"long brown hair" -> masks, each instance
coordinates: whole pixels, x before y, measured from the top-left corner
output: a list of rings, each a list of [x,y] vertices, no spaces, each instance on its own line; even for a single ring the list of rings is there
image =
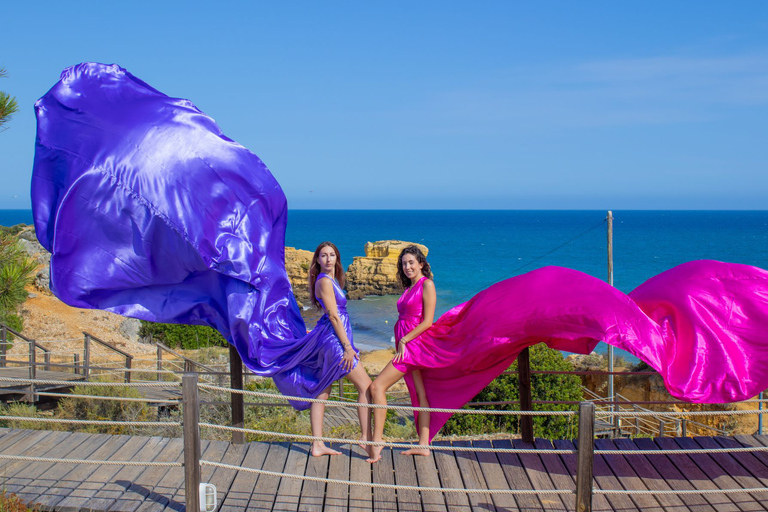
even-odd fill
[[[397,276],[403,287],[405,289],[411,286],[411,280],[404,274],[403,270],[402,259],[406,254],[410,254],[414,255],[419,263],[423,264],[422,270],[422,274],[429,279],[432,279],[432,275],[430,266],[426,259],[426,257],[417,245],[411,245],[404,248],[398,257],[397,266]]]
[[[318,262],[318,257],[321,250],[326,247],[331,247],[336,255],[336,261],[334,271],[334,276],[340,287],[343,288],[345,284],[345,273],[341,261],[340,253],[337,247],[332,242],[326,241],[319,244],[313,255],[309,270],[308,281],[308,289],[312,304],[318,309],[322,309],[318,300],[315,294],[315,283],[317,278],[320,273],[320,266]]]

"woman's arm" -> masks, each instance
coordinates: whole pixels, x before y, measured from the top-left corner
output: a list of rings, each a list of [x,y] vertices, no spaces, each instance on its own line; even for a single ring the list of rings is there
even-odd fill
[[[343,361],[340,363],[346,370],[350,370],[354,367],[354,363],[359,357],[352,347],[351,343],[348,338],[344,325],[339,315],[333,285],[330,278],[321,278],[315,284],[315,290],[316,296],[320,298],[325,306],[325,312],[328,317],[341,344],[344,351]]]
[[[423,305],[423,320],[413,329],[400,339],[399,348],[398,352],[394,358],[395,363],[399,361],[405,356],[405,345],[430,328],[433,324],[436,304],[436,291],[434,283],[431,279],[426,279],[423,284],[423,291],[422,295]]]

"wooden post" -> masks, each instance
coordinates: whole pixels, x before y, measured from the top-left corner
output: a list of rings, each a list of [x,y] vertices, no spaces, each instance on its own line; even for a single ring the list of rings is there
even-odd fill
[[[30,366],[29,373],[29,378],[34,380],[36,377],[36,354],[34,340],[29,340],[29,362]],[[30,393],[28,399],[29,402],[33,403],[36,401],[35,392],[35,386],[34,382],[31,382],[29,388],[30,386]]]
[[[74,355],[73,353],[74,367],[74,374],[76,375],[80,374],[80,367],[79,354],[75,353]]]
[[[338,380],[339,396],[342,400],[344,397],[344,377],[342,377],[342,378]]]
[[[161,380],[162,362],[162,350],[160,346],[156,346],[157,350],[157,380],[159,381]]]
[[[230,366],[230,375],[231,389],[236,390],[243,390],[243,366],[242,361],[234,345],[229,344]],[[232,426],[238,428],[244,428],[244,395],[237,393],[231,393],[231,410]],[[244,432],[232,432],[232,442],[238,444],[243,444],[245,440]]]
[[[576,486],[576,512],[591,512],[592,508],[594,444],[595,405],[591,402],[581,402],[579,409],[578,456]]]
[[[531,379],[529,349],[525,348],[518,357],[519,393],[520,391],[520,411],[532,411],[532,402]],[[533,418],[529,415],[520,416],[520,430],[523,443],[534,443],[533,428]]]
[[[46,351],[44,354],[44,358],[45,368],[46,371],[50,371],[51,367],[51,356],[50,352]]]
[[[131,382],[131,377],[132,361],[133,357],[131,356],[126,356],[126,367],[125,376],[124,380],[126,384]]]
[[[88,380],[90,376],[90,337],[87,333],[84,336],[84,374],[85,380]]]
[[[186,511],[197,512],[200,508],[198,492],[201,478],[200,461],[201,452],[199,426],[199,407],[197,374],[185,373],[182,378],[183,408],[183,434],[184,456],[185,489]]]
[[[7,331],[6,327],[3,323],[0,327],[0,367],[6,367],[7,338]]]
[[[664,419],[659,419],[659,437],[665,437],[665,423]]]
[[[687,437],[687,419],[683,417],[680,421],[681,425],[681,436],[683,437]]]
[[[763,414],[759,412],[758,417],[758,435],[762,435],[763,433]],[[764,394],[765,393],[761,392],[758,397],[760,401],[758,403],[758,411],[762,411],[763,409],[763,402],[762,402]]]

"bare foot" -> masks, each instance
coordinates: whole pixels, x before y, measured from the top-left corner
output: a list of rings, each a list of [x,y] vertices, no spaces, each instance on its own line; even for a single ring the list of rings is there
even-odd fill
[[[311,456],[317,457],[327,455],[340,455],[341,452],[332,449],[328,447],[323,443],[313,443],[311,451]]]
[[[429,456],[431,451],[427,448],[413,448],[402,452],[402,455],[410,455]]]
[[[381,458],[381,453],[384,447],[382,446],[369,446],[370,448],[370,456],[366,461],[370,463],[374,463],[380,460]]]

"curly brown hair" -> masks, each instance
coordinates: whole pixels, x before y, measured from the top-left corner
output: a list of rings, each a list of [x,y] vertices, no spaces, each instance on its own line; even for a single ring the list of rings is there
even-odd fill
[[[422,270],[422,274],[429,279],[432,279],[432,275],[430,266],[426,259],[426,257],[417,245],[411,245],[404,248],[398,257],[397,266],[397,277],[405,290],[407,288],[412,284],[410,279],[406,277],[403,271],[402,260],[405,255],[408,254],[414,255],[419,263],[423,264]]]

